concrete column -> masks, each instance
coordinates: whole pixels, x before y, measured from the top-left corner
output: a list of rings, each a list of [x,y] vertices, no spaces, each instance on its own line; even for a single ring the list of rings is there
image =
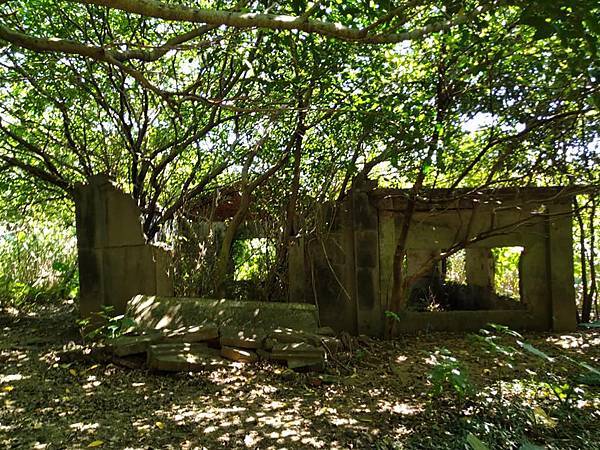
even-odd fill
[[[338,332],[345,331],[352,334],[358,334],[356,295],[354,290],[355,282],[354,257],[354,236],[351,224],[351,199],[347,198],[335,213],[335,223],[332,231],[323,234],[317,233],[307,240],[306,246],[307,276],[307,284],[305,290],[308,299],[312,298],[318,307],[321,326],[329,326]]]
[[[357,310],[357,325],[359,333],[374,336],[383,336],[384,326],[382,306],[380,301],[379,274],[379,225],[378,210],[371,204],[368,193],[358,188],[352,191],[352,223],[354,231],[354,250],[356,277],[355,286]]]
[[[535,227],[529,235],[526,245],[521,257],[521,301],[527,305],[528,312],[532,317],[532,324],[529,328],[540,330],[548,330],[552,329],[551,296],[551,291],[549,279],[547,240],[544,230],[545,224],[541,223]]]
[[[465,248],[465,267],[467,284],[487,289],[492,293],[494,290],[494,258],[491,249],[487,248]]]
[[[396,239],[394,214],[380,210],[379,215],[379,251],[380,291],[380,303],[384,311],[390,309],[392,286],[393,288],[393,264],[396,245]]]
[[[572,225],[572,207],[570,202],[549,205],[547,226],[548,232],[547,246],[548,250],[548,262],[552,309],[552,328],[556,331],[572,331],[576,329],[576,308],[574,282],[573,248]]]
[[[288,291],[289,301],[301,303],[305,302],[305,292],[304,292],[306,276],[305,269],[305,247],[304,238],[300,238],[291,243],[288,252]]]

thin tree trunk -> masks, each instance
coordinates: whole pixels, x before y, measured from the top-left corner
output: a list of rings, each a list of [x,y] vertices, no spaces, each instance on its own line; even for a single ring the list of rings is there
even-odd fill
[[[433,155],[438,149],[440,137],[440,131],[449,102],[446,89],[445,73],[447,68],[443,59],[446,54],[446,47],[442,44],[441,51],[441,59],[438,65],[438,75],[436,95],[436,114],[435,127],[429,143],[427,155],[420,167],[417,177],[409,193],[405,210],[402,226],[394,254],[393,265],[393,278],[390,307],[391,312],[401,312],[406,306],[410,289],[410,285],[413,277],[406,277],[403,271],[404,260],[407,252],[406,247],[409,232],[419,193],[422,188],[428,168],[431,164]],[[386,324],[386,334],[390,335],[395,332],[396,320]]]
[[[227,226],[215,266],[213,275],[214,291],[217,296],[222,297],[224,294],[224,284],[227,274],[233,242],[240,226],[244,220],[248,211],[250,203],[250,193],[246,188],[242,195],[239,207],[235,215]]]
[[[592,303],[595,305],[595,319],[599,320],[598,309],[598,299],[597,278],[595,262],[595,226],[596,204],[596,198],[592,199],[592,204],[589,217],[590,243],[589,268],[590,268],[590,279],[591,283],[589,291],[590,301],[590,310]]]
[[[213,279],[214,293],[220,296],[224,294],[224,282],[226,278],[231,254],[231,249],[236,235],[248,212],[250,206],[251,196],[255,189],[262,185],[284,165],[289,158],[289,147],[279,160],[264,173],[257,178],[252,182],[249,181],[249,170],[258,149],[264,142],[267,138],[265,136],[258,142],[254,151],[249,155],[244,167],[242,175],[242,196],[240,201],[240,205],[236,213],[228,225],[221,245],[213,274]]]
[[[582,218],[581,212],[578,206],[577,200],[575,197],[574,202],[576,217],[579,226],[580,238],[580,253],[581,269],[582,291],[582,303],[581,316],[579,316],[579,312],[577,312],[577,316],[578,322],[589,322],[591,310],[591,298],[588,291],[587,267],[587,259],[585,247],[585,236],[586,234],[585,225]]]

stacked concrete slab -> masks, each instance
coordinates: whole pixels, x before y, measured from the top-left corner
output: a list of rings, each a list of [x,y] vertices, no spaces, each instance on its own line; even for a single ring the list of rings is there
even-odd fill
[[[170,298],[140,295],[133,298],[128,305],[128,315],[137,322],[141,335],[121,337],[112,343],[115,355],[121,358],[132,355],[146,354],[147,368],[163,371],[187,371],[208,370],[223,366],[226,360],[249,363],[265,360],[282,362],[292,369],[323,370],[327,355],[339,351],[341,347],[340,341],[334,337],[331,328],[318,328],[318,316],[316,308],[312,305],[254,302],[185,298]]]

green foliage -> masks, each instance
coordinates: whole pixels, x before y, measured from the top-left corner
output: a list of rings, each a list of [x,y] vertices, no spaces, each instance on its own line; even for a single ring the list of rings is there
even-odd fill
[[[244,183],[256,179],[287,156],[268,180],[253,189],[249,213],[272,223],[265,237],[277,248],[277,257],[248,265],[245,272],[273,275],[283,285],[283,229],[302,235],[316,230],[318,205],[343,196],[356,176],[377,178],[381,186],[410,187],[422,172],[424,187],[467,187],[578,184],[598,185],[600,163],[598,105],[598,2],[580,0],[573,2],[508,2],[480,12],[481,1],[408,3],[402,12],[374,25],[377,31],[401,33],[449,20],[470,10],[468,22],[396,45],[363,45],[303,32],[279,32],[257,28],[211,27],[149,62],[142,57],[105,62],[59,52],[34,52],[21,45],[2,45],[0,63],[0,189],[10,190],[21,205],[40,191],[72,195],[73,185],[97,173],[106,173],[133,195],[143,212],[143,225],[149,239],[173,239],[180,214],[189,213],[192,221],[214,220],[210,208],[241,190]],[[1,2],[2,25],[35,36],[67,39],[89,45],[147,56],[172,38],[199,31],[196,24],[163,20],[75,2],[20,1]],[[385,17],[399,6],[391,1],[338,1],[319,4],[311,18],[361,28]],[[188,293],[208,290],[211,262],[199,266],[190,251],[176,274]],[[256,2],[245,5],[245,11],[303,15],[311,2],[293,0],[274,3]],[[202,8],[233,9],[235,2],[205,1]],[[304,220],[289,227],[288,211]],[[23,296],[21,285],[14,285],[10,295]],[[295,176],[300,180],[297,192],[291,192]]]
[[[0,305],[21,305],[33,302],[57,301],[77,297],[78,283],[75,239],[73,226],[64,222],[60,217],[44,217],[35,214],[9,222],[0,222]]]
[[[474,435],[472,433],[468,433],[466,440],[466,443],[470,446],[472,450],[489,450],[489,447],[478,438]]]
[[[466,397],[472,393],[472,387],[466,370],[456,357],[454,357],[448,349],[441,348],[429,354],[429,360],[433,367],[428,374],[428,378],[431,384],[430,394],[435,397],[441,396],[449,388],[461,399]]]
[[[126,315],[114,315],[114,307],[103,305],[101,311],[94,314],[94,317],[82,319],[78,321],[82,336],[85,340],[96,341],[101,341],[115,338],[132,331],[136,329],[137,325],[134,319]],[[101,325],[94,325],[99,323]]]
[[[233,259],[236,270],[234,276],[236,281],[243,280],[259,280],[267,273],[267,269],[274,255],[274,249],[269,244],[266,238],[251,238],[253,239],[237,240],[234,246]]]
[[[522,247],[494,247],[492,251],[494,258],[494,262],[495,276],[494,280],[496,293],[516,299],[520,299],[519,272],[519,264],[523,249]]]
[[[403,312],[397,313],[392,311],[386,310],[384,313],[385,317],[397,321],[401,321],[403,316]]]
[[[514,346],[499,343],[502,335],[511,337],[519,348],[528,354],[533,356],[541,361],[545,370],[541,370],[536,373],[537,377],[531,380],[532,385],[555,396],[558,401],[568,406],[572,406],[574,397],[576,399],[581,390],[576,387],[577,384],[594,386],[600,383],[600,371],[589,364],[567,355],[551,356],[526,341],[521,334],[505,326],[496,324],[488,324],[493,331],[482,329],[479,335],[471,335],[474,339],[492,351],[504,357],[512,363],[519,356],[524,356],[523,352]],[[560,373],[565,364],[580,372],[567,381]]]

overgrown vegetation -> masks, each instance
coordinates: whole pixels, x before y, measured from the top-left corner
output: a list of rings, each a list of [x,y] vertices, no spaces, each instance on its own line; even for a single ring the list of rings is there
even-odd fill
[[[575,276],[582,323],[598,319],[600,158],[600,7],[597,0],[549,1],[291,1],[208,0],[201,2],[70,0],[0,0],[0,324],[3,331],[0,348],[0,443],[17,448],[48,447],[298,447],[530,449],[595,449],[599,441],[598,331],[559,336],[526,336],[497,326],[467,340],[458,335],[423,335],[390,342],[355,341],[355,351],[342,355],[326,377],[234,367],[230,372],[166,378],[136,371],[125,372],[101,357],[91,362],[91,347],[80,341],[72,312],[54,317],[40,313],[78,295],[73,205],[75,186],[102,172],[132,196],[142,210],[142,225],[148,241],[164,240],[175,248],[177,294],[285,299],[289,250],[303,238],[328,233],[320,206],[342,200],[352,187],[373,179],[379,187],[406,188],[404,220],[396,242],[390,320],[399,319],[409,289],[402,285],[407,236],[417,200],[427,188],[446,188],[455,193],[508,187],[557,185],[582,188],[574,206]],[[516,298],[518,254],[497,250],[498,290]],[[102,311],[103,324],[83,333],[86,339],[116,336],[131,325],[127,318]],[[456,261],[450,281],[464,282]]]
[[[185,267],[178,272],[182,292],[223,293],[233,280],[232,260],[245,226],[258,219],[268,224],[262,236],[274,251],[260,275],[262,297],[277,300],[285,290],[288,249],[298,239],[317,231],[319,205],[342,198],[354,183],[375,178],[380,186],[409,188],[408,214],[420,191],[433,187],[481,189],[508,186],[580,185],[591,187],[578,198],[579,260],[584,262],[578,274],[584,322],[597,310],[597,243],[595,223],[598,179],[598,2],[510,2],[495,6],[481,1],[422,2],[314,2],[205,2],[193,13],[210,23],[196,24],[179,4],[169,8],[173,17],[166,21],[159,1],[142,11],[134,1],[116,4],[98,1],[19,1],[0,4],[0,137],[0,182],[18,209],[22,201],[72,201],[74,185],[97,173],[107,173],[138,202],[147,239],[173,239],[185,220],[225,223],[223,234],[206,263],[197,264],[207,253],[201,242],[187,242]],[[406,290],[394,289],[393,309],[398,310]],[[405,231],[396,244],[398,256],[405,251]],[[260,20],[246,13],[275,13]]]
[[[0,307],[13,306],[23,307],[33,303],[54,303],[76,298],[78,291],[78,280],[75,229],[72,222],[72,210],[62,211],[60,206],[49,214],[47,208],[53,208],[49,204],[44,208],[28,208],[22,215],[15,211],[7,211],[6,206],[2,208],[0,197],[0,210],[6,213],[7,220],[0,221]]]

